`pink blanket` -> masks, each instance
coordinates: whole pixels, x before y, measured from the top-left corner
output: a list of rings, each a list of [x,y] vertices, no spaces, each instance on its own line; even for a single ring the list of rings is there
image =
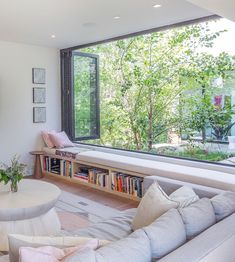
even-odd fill
[[[93,239],[88,241],[85,245],[78,245],[78,246],[61,249],[54,247],[50,246],[46,246],[37,248],[25,247],[21,247],[19,251],[20,258],[20,262],[50,262],[61,262],[65,261],[65,259],[72,255],[76,252],[92,249],[97,249],[98,247],[99,242],[97,239]]]

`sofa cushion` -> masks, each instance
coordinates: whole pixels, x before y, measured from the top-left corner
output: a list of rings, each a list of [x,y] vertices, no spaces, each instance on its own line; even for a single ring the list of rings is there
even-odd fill
[[[179,203],[179,207],[184,207],[188,206],[193,203],[199,200],[199,198],[191,187],[185,186],[183,186],[178,189],[171,194],[169,195],[170,199],[171,199],[178,202]]]
[[[216,220],[213,207],[210,200],[206,198],[203,198],[198,201],[185,208],[179,208],[179,211],[181,215],[183,221],[185,225],[186,231],[187,239],[190,239],[194,237],[199,234],[206,229],[216,223]]]
[[[223,193],[218,195],[212,198],[211,201],[213,207],[215,212],[216,220],[217,221],[219,221],[230,215],[235,212],[235,193],[233,192],[225,192]]]
[[[175,191],[183,186],[187,186],[188,187],[193,188],[194,192],[201,198],[205,197],[207,198],[211,198],[215,196],[224,192],[226,191],[215,188],[187,182],[181,181],[177,179],[180,179],[176,176],[175,175],[175,179],[165,178],[167,177],[153,176],[147,176],[144,178],[143,187],[143,192],[146,192],[151,185],[155,182],[157,181],[166,194],[170,195],[171,194]]]
[[[158,259],[164,256],[177,248],[186,242],[186,234],[184,224],[181,217],[179,213],[176,209],[171,209],[168,211],[150,225],[143,228],[147,235],[150,240],[152,255],[153,259]]]
[[[193,239],[182,246],[161,259],[157,262],[181,262],[185,261],[190,262],[230,262],[234,261],[235,255],[235,214],[230,216],[212,226]]]
[[[63,235],[78,236],[87,237],[91,237],[101,239],[105,239],[111,241],[115,241],[123,238],[129,235],[133,232],[131,226],[132,220],[136,213],[136,209],[131,209],[121,212],[117,215],[111,218],[94,224],[86,228],[82,229],[74,230],[70,232],[63,232],[62,236]]]
[[[10,261],[13,262],[18,262],[19,260],[19,249],[22,247],[31,247],[35,248],[43,246],[53,246],[61,248],[63,248],[80,245],[84,245],[89,242],[92,238],[76,237],[49,237],[41,236],[43,237],[37,236],[13,235],[13,234],[8,236],[9,244],[9,253]],[[99,240],[99,246],[102,246],[110,242],[105,240]]]
[[[158,184],[157,182],[154,182],[145,194],[140,203],[137,209],[137,211],[132,223],[132,228],[135,230],[141,228],[150,224],[167,211],[172,208],[176,208],[179,204],[175,201],[170,199],[161,188]]]
[[[135,262],[150,262],[151,260],[151,249],[150,242],[145,232],[141,229],[139,229],[127,237],[118,241],[109,244],[103,247],[99,248],[96,252],[96,256],[97,262],[118,262],[122,261]]]

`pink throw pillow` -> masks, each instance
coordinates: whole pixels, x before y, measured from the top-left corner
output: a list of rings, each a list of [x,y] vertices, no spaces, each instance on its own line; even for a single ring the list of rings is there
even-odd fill
[[[45,143],[48,148],[51,148],[55,147],[55,146],[51,140],[50,136],[48,135],[50,134],[54,134],[57,132],[53,130],[51,131],[42,131],[41,134],[43,139]]]
[[[52,246],[46,246],[37,248],[25,247],[21,247],[19,250],[19,257],[20,257],[19,261],[22,262],[52,262],[62,262],[69,257],[75,254],[75,253],[87,250],[92,249],[94,250],[98,248],[99,242],[99,240],[95,239],[93,239],[83,245],[79,245],[74,247],[69,247],[64,249],[60,249]]]
[[[56,133],[49,133],[49,136],[53,144],[54,144],[56,148],[73,147],[74,145],[70,140],[67,135],[63,130],[62,132]]]

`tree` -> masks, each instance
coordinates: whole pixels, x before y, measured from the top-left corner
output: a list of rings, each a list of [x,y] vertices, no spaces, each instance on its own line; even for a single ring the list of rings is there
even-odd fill
[[[101,139],[95,143],[129,149],[146,150],[150,151],[154,149],[154,144],[161,142],[168,142],[169,134],[173,129],[178,132],[189,129],[201,131],[209,120],[207,114],[213,110],[211,102],[211,80],[216,76],[221,76],[226,71],[232,68],[231,58],[226,54],[222,54],[219,58],[212,56],[198,53],[198,47],[213,47],[214,40],[223,32],[210,32],[207,22],[172,29],[147,35],[139,36],[106,44],[99,45],[84,49],[82,51],[100,55],[101,109]],[[204,90],[203,96],[200,90]]]
[[[192,57],[192,67],[185,70],[181,73],[182,79],[184,79],[187,85],[191,84],[191,93],[185,94],[183,98],[182,96],[181,107],[185,108],[180,110],[184,112],[182,116],[183,121],[182,121],[184,132],[190,133],[194,130],[202,133],[203,142],[207,141],[205,133],[206,128],[213,128],[213,135],[219,140],[224,139],[233,125],[230,126],[234,110],[231,106],[231,102],[223,107],[217,108],[212,98],[219,92],[221,92],[221,86],[219,89],[213,85],[213,80],[220,78],[224,81],[230,78],[232,76],[228,72],[235,70],[234,57],[229,56],[227,53],[222,53],[217,57],[203,53],[194,57]]]

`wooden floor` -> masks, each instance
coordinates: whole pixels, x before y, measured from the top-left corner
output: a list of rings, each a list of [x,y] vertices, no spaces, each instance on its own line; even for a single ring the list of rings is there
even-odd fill
[[[58,186],[61,190],[69,192],[77,195],[91,200],[104,205],[120,210],[126,210],[124,209],[134,208],[138,206],[138,202],[134,201],[124,198],[120,197],[104,192],[88,187],[63,180],[50,177],[45,177],[41,180],[52,183]]]

